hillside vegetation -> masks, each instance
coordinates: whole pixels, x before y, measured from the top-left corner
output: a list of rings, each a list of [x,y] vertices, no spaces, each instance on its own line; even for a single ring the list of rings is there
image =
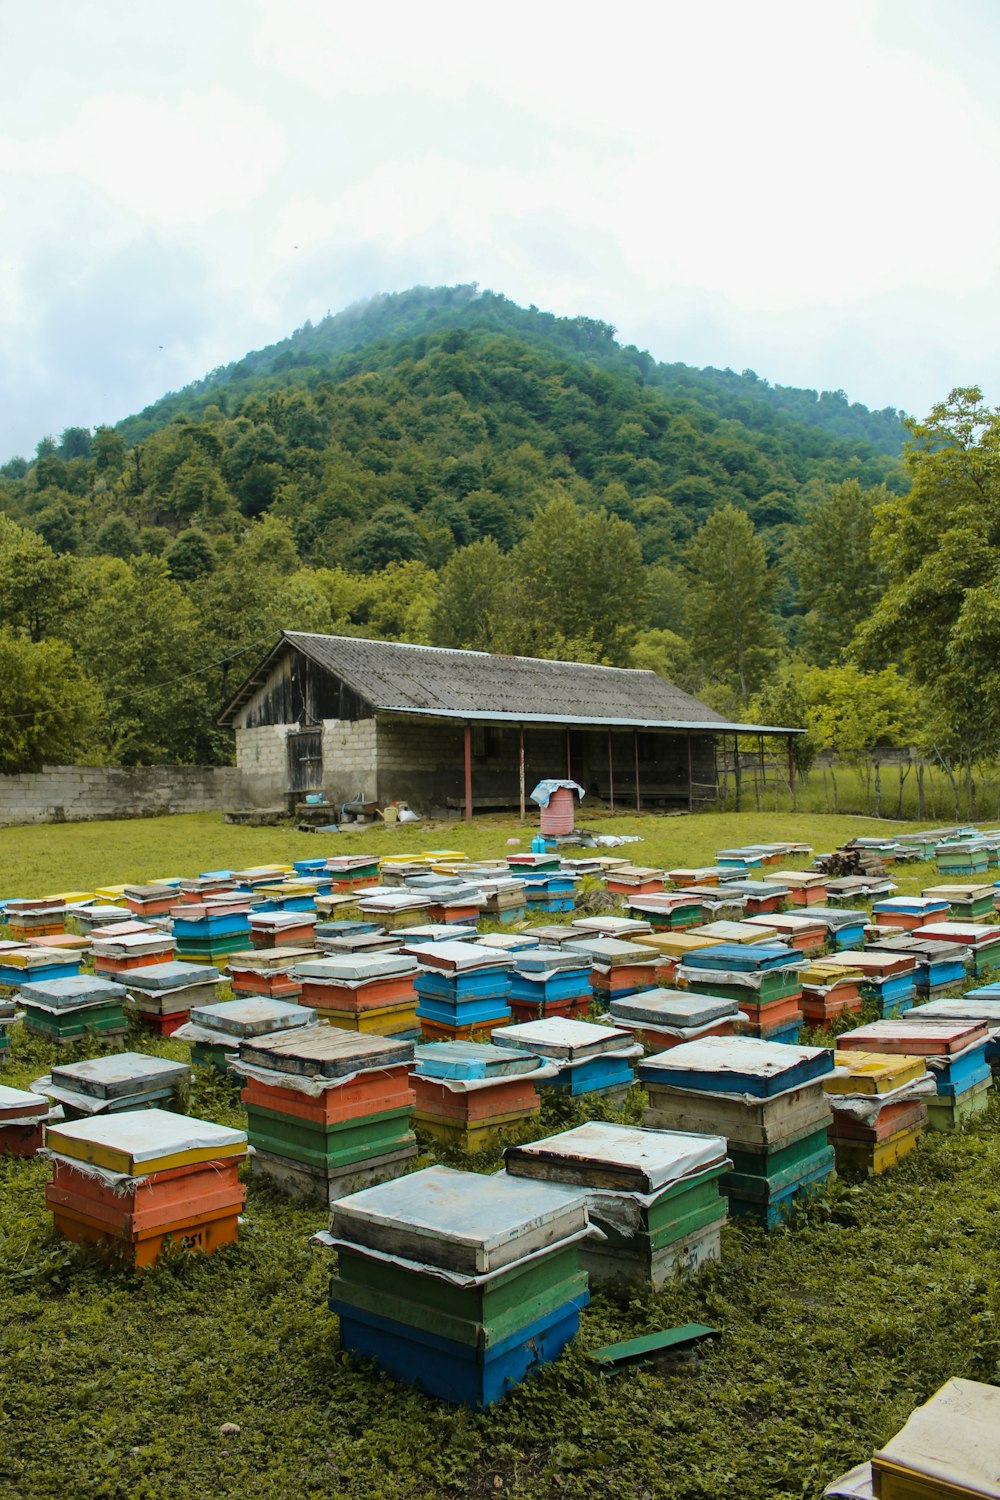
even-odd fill
[[[772,387],[755,375],[659,364],[592,318],[560,319],[467,286],[380,297],[254,353],[113,427],[71,428],[0,470],[0,657],[6,724],[0,732],[0,771],[66,759],[219,761],[232,751],[212,722],[227,693],[285,626],[652,667],[736,717],[811,725],[815,746],[855,759],[874,747],[912,742],[923,723],[927,668],[911,661],[892,601],[893,529],[909,511],[914,474],[926,475],[955,440],[950,406],[907,435],[898,413],[850,405],[842,394]],[[987,751],[969,740],[970,709],[955,736],[950,707],[934,704],[933,748],[956,777]]]

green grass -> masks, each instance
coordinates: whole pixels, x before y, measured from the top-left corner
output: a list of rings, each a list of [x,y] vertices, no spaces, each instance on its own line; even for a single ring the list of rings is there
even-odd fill
[[[685,1285],[594,1297],[574,1349],[485,1415],[456,1411],[345,1359],[325,1299],[331,1257],[309,1241],[326,1219],[321,1207],[290,1203],[251,1181],[241,1241],[207,1260],[177,1257],[138,1278],[54,1237],[44,1205],[45,1162],[0,1159],[0,1500],[261,1500],[482,1497],[629,1497],[638,1500],[802,1500],[868,1454],[950,1375],[1000,1382],[1000,1108],[994,1098],[989,1115],[955,1137],[930,1136],[896,1170],[873,1182],[838,1184],[771,1237],[736,1225],[724,1231],[724,1260]],[[509,819],[435,829],[368,830],[327,840],[279,831],[234,828],[200,817],[0,832],[5,889],[26,894],[317,853],[329,848],[415,849],[443,844],[496,855],[519,830]],[[723,844],[788,836],[830,847],[861,827],[860,819],[746,815],[602,820],[601,829],[643,832],[634,854],[651,863],[703,863]],[[593,1373],[586,1350],[688,1320],[718,1325],[724,1338],[698,1358],[607,1378]],[[186,1108],[233,1124],[243,1118],[234,1086],[200,1070]],[[47,1070],[53,1055],[47,1044],[19,1036],[2,1078],[21,1086]],[[584,1105],[564,1100],[547,1106],[539,1135],[583,1117]],[[452,1152],[448,1160],[489,1172],[500,1164],[497,1152],[469,1161]],[[144,1039],[141,1044],[164,1055],[185,1056],[184,1044]],[[906,868],[905,889],[928,883],[928,869]],[[642,1095],[634,1089],[625,1116],[637,1119]]]
[[[471,826],[461,822],[370,827],[334,835],[303,834],[288,828],[253,828],[225,824],[218,813],[0,829],[0,896],[42,896],[56,892],[197,873],[206,869],[246,867],[340,852],[374,851],[380,855],[447,847],[481,857],[503,857],[509,839],[518,837],[526,848],[538,826],[537,814],[522,826],[514,815],[477,818]],[[925,825],[817,813],[763,812],[612,816],[589,810],[583,802],[579,824],[602,834],[638,834],[644,842],[615,851],[657,867],[713,863],[717,849],[745,843],[787,840],[809,841],[817,851],[829,849],[855,835],[911,831]]]

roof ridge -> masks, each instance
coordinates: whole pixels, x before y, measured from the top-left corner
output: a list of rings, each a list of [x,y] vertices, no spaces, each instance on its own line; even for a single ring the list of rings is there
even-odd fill
[[[457,655],[491,661],[505,660],[530,663],[536,665],[555,665],[581,667],[617,673],[626,673],[637,676],[660,676],[651,669],[619,667],[606,663],[581,662],[563,658],[550,658],[520,655],[515,653],[488,652],[465,648],[446,647],[414,642],[398,641],[376,637],[344,636],[327,633],[283,630],[282,634],[286,639],[305,638],[318,640],[382,645],[410,651],[425,651],[450,655]]]

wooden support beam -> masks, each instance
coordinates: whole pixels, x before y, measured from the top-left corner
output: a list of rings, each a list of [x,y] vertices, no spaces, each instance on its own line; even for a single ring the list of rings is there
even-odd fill
[[[525,752],[524,729],[521,725],[519,732],[519,810],[521,823],[525,823],[526,817],[525,772]]]
[[[571,745],[570,730],[566,730],[566,775],[567,779],[572,779],[571,752]]]
[[[693,756],[692,735],[690,731],[687,734],[687,759],[688,781],[688,810],[690,814],[693,810]]]
[[[608,734],[609,779],[610,797],[610,810],[614,812],[614,774],[613,751],[612,733],[609,729]]]
[[[465,793],[465,822],[471,822],[473,817],[472,788],[472,757],[471,738],[472,734],[471,725],[466,724],[464,731],[464,771]]]
[[[790,791],[794,804],[795,788],[795,763],[794,761],[793,736],[789,735],[787,739],[788,773]]]
[[[634,729],[634,754],[635,776],[635,786],[636,808],[637,812],[641,810],[640,774],[639,769],[638,729]]]

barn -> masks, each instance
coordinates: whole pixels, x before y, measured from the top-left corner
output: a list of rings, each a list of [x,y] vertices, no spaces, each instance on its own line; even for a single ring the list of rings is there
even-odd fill
[[[731,723],[654,672],[355,638],[286,631],[228,702],[217,722],[235,730],[237,763],[249,798],[258,806],[296,803],[318,790],[334,805],[404,801],[426,816],[521,808],[526,794],[543,777],[572,777],[592,795],[620,808],[661,807],[693,808],[716,798],[718,747],[735,734],[792,736],[794,729]]]

